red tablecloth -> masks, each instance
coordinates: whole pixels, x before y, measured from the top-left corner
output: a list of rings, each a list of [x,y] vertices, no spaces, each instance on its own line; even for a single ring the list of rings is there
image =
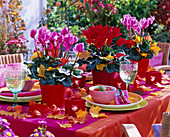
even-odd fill
[[[43,120],[47,121],[47,129],[53,133],[56,137],[121,137],[122,133],[120,128],[121,124],[126,123],[132,123],[136,125],[140,132],[143,137],[150,137],[153,133],[151,127],[152,124],[156,123],[160,123],[162,118],[162,113],[166,111],[170,111],[170,89],[164,89],[163,91],[162,89],[162,94],[158,96],[147,96],[145,95],[147,102],[148,100],[148,105],[145,107],[141,109],[133,111],[117,112],[110,112],[107,118],[94,119],[89,116],[86,123],[81,125],[79,124],[72,124],[72,128],[63,129],[58,126],[57,122],[64,123],[70,121],[68,120],[60,120],[48,119],[44,116],[43,116],[39,118],[27,118],[23,120],[17,119],[12,118],[14,117],[6,116],[1,116],[4,118],[8,120],[11,124],[10,126],[16,134],[20,137],[29,137],[29,136],[40,124],[37,122]],[[6,110],[7,106],[11,105],[13,103],[8,103],[0,102],[0,110]],[[22,104],[25,112],[28,107],[28,104]]]

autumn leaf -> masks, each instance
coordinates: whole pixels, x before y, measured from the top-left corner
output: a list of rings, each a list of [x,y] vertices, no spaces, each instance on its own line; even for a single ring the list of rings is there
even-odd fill
[[[0,111],[0,115],[9,116],[13,116],[13,112],[10,112],[2,110]]]
[[[112,57],[111,54],[110,54],[105,57],[101,57],[99,56],[100,59],[110,60],[114,59],[113,55]]]
[[[52,67],[47,68],[49,69],[44,69],[48,71],[54,71],[52,70],[58,69],[58,67],[54,68]]]
[[[61,119],[59,120],[64,119],[67,117],[68,116],[64,114],[66,113],[58,114],[53,115],[51,112],[47,117],[47,118],[56,119]]]
[[[161,69],[160,72],[160,73],[164,74],[166,72]]]
[[[97,64],[96,67],[96,69],[102,71],[105,66],[108,66],[105,64]]]
[[[163,89],[164,88],[167,86],[161,84],[157,82],[155,85],[159,88]]]
[[[143,37],[136,36],[134,42],[137,44],[141,42],[142,42],[143,38]]]
[[[19,111],[14,112],[10,112],[2,110],[0,111],[0,115],[9,116],[13,116],[15,120],[16,118],[21,119],[25,119],[28,115],[28,113],[23,113],[23,114]]]
[[[143,57],[147,57],[148,54],[146,53],[140,53]]]
[[[101,108],[97,106],[96,107],[92,106],[89,111],[89,113],[90,113],[92,118],[106,117],[108,116],[106,115],[104,114],[106,113],[103,113],[99,114],[99,113],[101,110]]]
[[[155,96],[157,96],[161,94],[163,92],[159,91],[156,91],[158,92],[154,92],[150,93],[150,95]]]
[[[140,86],[143,90],[144,91],[153,91],[154,89],[149,88],[151,87],[147,87],[143,85],[144,86]]]
[[[37,53],[36,51],[34,54],[33,52],[33,56],[29,58],[32,60],[37,57],[38,57],[38,56],[39,53],[40,58],[44,57],[43,56],[43,52],[39,52],[38,51],[38,55]]]
[[[45,66],[41,64],[40,67],[37,68],[37,72],[39,73],[38,76],[43,77],[46,79],[45,75],[44,77],[45,71]]]
[[[71,122],[75,124],[79,124],[78,123],[80,124],[84,124],[85,123],[88,116],[88,112],[86,110],[84,111],[80,110],[76,112],[76,117],[78,118],[72,118],[74,117],[70,116],[68,118],[70,121]]]
[[[148,71],[156,71],[156,69],[151,67],[149,64]]]
[[[57,122],[61,128],[71,128],[72,126],[73,125],[68,123],[62,124],[61,124],[58,122]]]
[[[88,57],[92,57],[90,52],[87,50],[85,50],[81,53],[79,53],[79,59],[83,59],[83,57],[85,61]]]

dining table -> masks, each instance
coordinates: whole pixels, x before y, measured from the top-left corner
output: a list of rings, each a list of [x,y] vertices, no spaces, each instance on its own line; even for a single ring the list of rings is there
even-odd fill
[[[142,137],[152,137],[153,135],[152,124],[161,123],[163,111],[164,112],[170,111],[170,82],[166,83],[163,87],[159,87],[155,85],[150,85],[146,84],[145,80],[139,83],[143,86],[147,87],[153,90],[144,90],[145,94],[140,96],[145,100],[145,105],[136,108],[118,109],[107,109],[101,111],[108,116],[104,118],[92,118],[89,113],[85,123],[81,124],[76,124],[72,123],[72,127],[66,128],[61,128],[58,123],[58,122],[62,124],[69,123],[69,119],[63,119],[61,120],[57,119],[53,119],[47,118],[47,114],[42,115],[42,116],[37,118],[31,117],[27,117],[24,119],[19,119],[12,116],[1,115],[2,118],[6,119],[10,124],[10,128],[20,137],[29,137],[37,127],[41,125],[38,121],[46,121],[47,130],[53,133],[55,137],[122,137],[123,133],[121,130],[121,125],[124,124],[131,123],[135,124],[139,131]],[[12,106],[12,102],[9,102],[0,98],[0,111],[2,110],[7,111],[7,106]],[[28,102],[22,102],[22,101],[18,103],[23,107],[23,113],[27,113],[28,106]],[[156,96],[155,94],[151,95],[151,93],[157,92],[160,91]],[[38,89],[34,92],[40,93],[40,89]],[[89,106],[87,102],[87,110],[89,110]],[[87,87],[92,85],[86,85]],[[1,92],[0,95],[1,98]]]

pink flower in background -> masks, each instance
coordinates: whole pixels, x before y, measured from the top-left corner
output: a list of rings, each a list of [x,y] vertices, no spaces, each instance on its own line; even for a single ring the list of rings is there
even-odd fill
[[[49,29],[48,29],[44,26],[39,29],[39,34],[38,38],[39,42],[43,45],[46,45],[50,38],[50,33],[51,33]]]
[[[65,27],[61,30],[61,34],[65,36],[66,34],[70,33],[70,30],[69,32],[67,27]]]
[[[32,29],[30,33],[31,38],[35,38],[35,36],[37,32],[37,30],[33,29]]]
[[[83,52],[84,47],[84,43],[78,43],[80,44],[76,44],[74,48],[73,47],[73,51],[76,53],[79,53]]]
[[[21,47],[21,44],[16,44],[17,47]]]

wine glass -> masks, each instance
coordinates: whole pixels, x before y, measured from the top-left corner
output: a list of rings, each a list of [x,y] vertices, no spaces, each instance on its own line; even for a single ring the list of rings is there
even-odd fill
[[[26,71],[23,69],[7,69],[5,73],[5,78],[6,84],[8,88],[13,94],[14,99],[13,108],[18,105],[17,102],[17,98],[18,94],[23,88],[25,84],[26,75]]]
[[[129,93],[130,90],[130,83],[133,82],[136,77],[138,68],[138,64],[137,62],[127,61],[123,61],[121,62],[120,63],[120,76],[123,81],[127,84],[127,89]]]

